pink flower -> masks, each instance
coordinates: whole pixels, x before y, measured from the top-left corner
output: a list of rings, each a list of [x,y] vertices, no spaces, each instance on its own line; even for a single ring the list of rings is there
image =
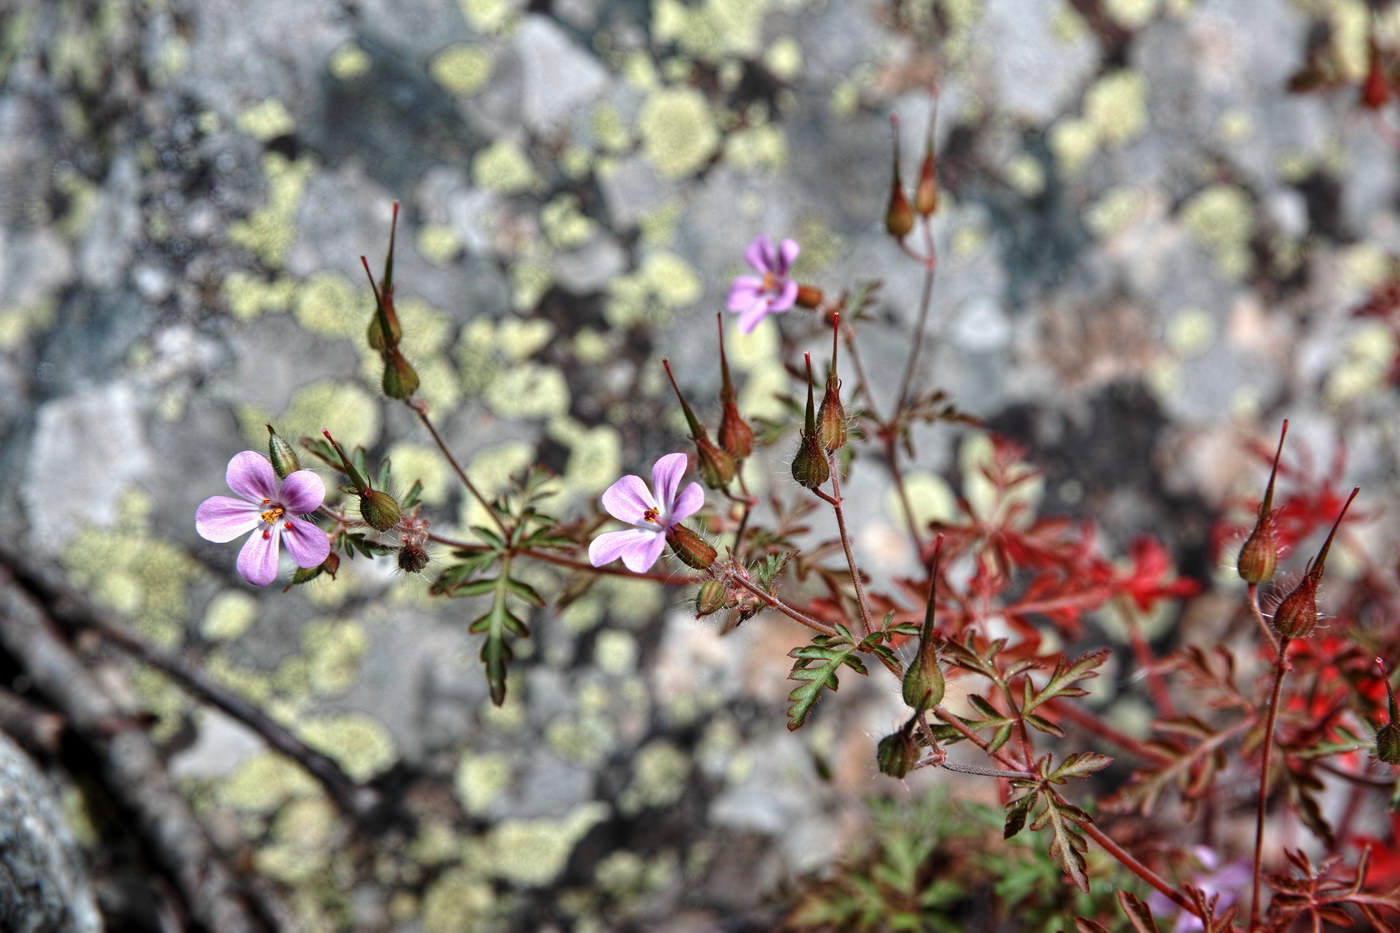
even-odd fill
[[[699,483],[691,482],[682,490],[678,485],[688,466],[686,453],[673,453],[661,457],[654,465],[652,472],[652,491],[638,475],[626,475],[609,487],[601,497],[604,508],[616,519],[635,526],[626,530],[604,533],[593,540],[589,548],[590,561],[596,568],[620,557],[629,570],[638,573],[648,571],[658,558],[666,542],[667,533],[682,520],[700,509],[705,498]]]
[[[221,496],[210,497],[199,506],[196,516],[196,531],[206,540],[223,543],[253,531],[239,553],[236,566],[239,572],[249,583],[262,587],[277,578],[279,542],[285,541],[289,553],[298,567],[307,568],[318,566],[327,558],[330,548],[327,534],[304,517],[319,508],[324,500],[325,488],[322,479],[311,470],[297,470],[280,483],[269,461],[255,451],[242,451],[229,461],[226,474],[227,485],[242,499]]]
[[[799,253],[799,245],[791,239],[784,239],[776,250],[770,237],[762,234],[750,244],[745,254],[746,261],[762,276],[739,276],[733,280],[727,302],[728,310],[740,313],[739,328],[745,334],[750,333],[767,314],[784,312],[794,305],[799,289],[798,282],[787,277],[790,266]]]

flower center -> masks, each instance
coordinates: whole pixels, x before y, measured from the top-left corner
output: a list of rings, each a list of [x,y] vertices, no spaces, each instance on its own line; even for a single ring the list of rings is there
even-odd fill
[[[777,284],[777,280],[772,272],[764,272],[762,282],[763,291],[772,291],[776,290]]]
[[[658,510],[654,508],[649,508],[644,511],[643,516],[644,521],[653,523],[659,526],[662,524],[659,518]]]
[[[280,518],[285,514],[284,508],[280,505],[273,505],[273,507],[261,513],[260,517],[262,521],[270,525],[275,525]],[[265,500],[263,504],[267,504],[271,500]]]

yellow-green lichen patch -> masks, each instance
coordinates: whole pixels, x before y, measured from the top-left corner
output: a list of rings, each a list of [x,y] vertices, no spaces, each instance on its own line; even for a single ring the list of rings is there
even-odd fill
[[[509,317],[501,321],[496,331],[494,346],[510,361],[519,361],[531,357],[550,342],[555,332],[553,325],[546,320]]]
[[[564,760],[588,768],[594,768],[602,764],[616,747],[617,739],[612,723],[602,715],[561,716],[547,725],[545,732],[546,744]]]
[[[598,592],[607,594],[610,599],[609,610],[616,620],[643,625],[653,623],[662,611],[667,597],[662,588],[652,585],[649,581],[614,576],[599,580],[595,587]]]
[[[269,99],[241,111],[235,119],[235,124],[239,130],[262,141],[266,141],[292,133],[295,129],[295,121],[284,105],[277,99]]]
[[[130,490],[119,498],[116,523],[110,528],[87,527],[78,532],[64,550],[61,559],[70,581],[103,605],[129,617],[140,632],[161,647],[175,647],[183,638],[188,610],[187,586],[202,573],[200,566],[176,546],[150,535],[149,513],[154,504],[147,494]]]
[[[461,10],[468,25],[480,33],[496,35],[506,34],[513,29],[518,20],[519,16],[510,0],[458,0]]]
[[[396,483],[405,491],[417,480],[422,482],[421,499],[432,506],[445,502],[451,480],[448,469],[436,448],[400,441],[391,448],[388,455],[391,462]]]
[[[372,63],[370,57],[357,43],[347,43],[338,47],[331,55],[328,61],[328,70],[336,78],[345,82],[361,76],[369,71]]]
[[[1348,336],[1341,359],[1328,374],[1325,385],[1325,394],[1329,403],[1335,406],[1382,391],[1387,384],[1390,372],[1396,358],[1397,344],[1394,334],[1384,322],[1369,321]]]
[[[763,60],[769,71],[782,80],[791,82],[801,74],[803,63],[802,47],[794,36],[779,36],[772,41],[763,56]]]
[[[638,221],[641,235],[641,245],[645,247],[663,247],[674,241],[676,230],[687,209],[686,201],[680,197],[671,197],[662,202],[659,206],[645,213]]]
[[[205,672],[210,678],[254,703],[265,704],[275,697],[271,677],[265,674],[235,665],[226,651],[216,650],[208,655],[204,662]]]
[[[609,323],[616,328],[623,329],[645,322],[663,324],[670,320],[672,312],[689,306],[699,299],[703,289],[699,276],[690,265],[673,254],[665,252],[649,253],[636,272],[613,279],[604,313]]]
[[[972,434],[965,439],[959,451],[959,463],[963,495],[976,515],[990,521],[999,516],[996,510],[998,502],[1004,514],[1020,507],[1027,521],[1036,514],[1044,493],[1044,478],[1037,474],[1004,493],[999,493],[996,485],[989,477],[993,470],[996,454],[991,438],[984,434]],[[1031,471],[1031,467],[1022,464],[1012,467],[1013,472]]]
[[[936,474],[917,472],[905,475],[905,487],[916,522],[922,528],[932,521],[950,521],[957,517],[956,498],[946,481]],[[885,514],[889,520],[902,526],[904,522],[902,507],[896,491],[890,488],[885,495]]]
[[[496,906],[496,897],[489,882],[478,874],[463,868],[456,868],[447,871],[434,881],[424,897],[421,918],[422,927],[426,933],[476,933],[497,928],[491,920]]]
[[[248,320],[266,311],[285,311],[290,307],[297,291],[296,283],[290,279],[276,276],[270,280],[258,275],[236,271],[231,273],[223,281],[222,292],[231,314],[238,320]]]
[[[293,314],[299,324],[309,332],[328,338],[363,339],[366,329],[366,308],[373,309],[373,299],[367,288],[359,291],[343,277],[333,272],[321,271],[312,274],[298,291]]]
[[[1232,107],[1221,114],[1215,125],[1215,133],[1222,142],[1233,144],[1238,144],[1248,141],[1254,134],[1254,125],[1253,120],[1249,113],[1242,108]]]
[[[1182,205],[1180,212],[1181,221],[1193,238],[1211,251],[1221,274],[1234,279],[1243,278],[1252,270],[1253,260],[1249,250],[1249,242],[1255,230],[1255,219],[1251,200],[1243,189],[1229,184],[1214,184],[1195,194]]]
[[[633,779],[618,801],[618,808],[623,814],[633,815],[648,807],[668,806],[678,801],[684,792],[691,769],[691,761],[680,749],[663,739],[656,739],[641,748],[633,759]]]
[[[525,152],[511,140],[500,139],[487,146],[474,156],[471,167],[472,178],[476,185],[504,195],[518,194],[530,190],[540,184],[539,179]]]
[[[545,418],[564,414],[568,411],[570,398],[568,388],[562,372],[556,368],[528,361],[516,364],[498,375],[487,388],[484,399],[488,407],[499,416],[510,419]]]
[[[1157,13],[1159,0],[1106,0],[1105,11],[1120,25],[1129,30],[1136,30],[1145,26]]]
[[[595,232],[596,226],[592,219],[583,214],[579,208],[579,199],[576,194],[559,194],[543,206],[540,213],[540,223],[551,245],[560,249],[569,249],[580,246],[587,242]]]
[[[1127,69],[1122,69],[1103,76],[1085,95],[1085,117],[1094,128],[1098,139],[1104,144],[1111,147],[1123,146],[1145,134],[1148,123],[1146,78],[1142,73]]]
[[[547,885],[555,879],[563,869],[574,846],[590,829],[608,816],[608,806],[597,801],[581,804],[562,820],[507,820],[495,826],[479,844],[468,849],[469,859],[481,870],[512,884],[524,887],[537,887]]]
[[[495,329],[491,321],[477,317],[463,328],[456,347],[456,364],[463,391],[472,396],[481,394],[493,380],[501,367],[494,348]]]
[[[311,691],[320,696],[341,695],[353,686],[359,673],[361,661],[368,646],[368,638],[363,628],[355,622],[325,619],[309,622],[303,630],[301,640],[306,663],[306,675]]]
[[[729,135],[725,144],[725,160],[740,169],[752,172],[779,172],[788,164],[787,138],[781,128],[772,124],[737,130]]]
[[[1122,185],[1110,189],[1086,211],[1085,218],[1086,226],[1099,237],[1108,238],[1122,232],[1139,220],[1143,213],[1146,202],[1145,192],[1136,186]]]
[[[490,79],[493,68],[493,57],[489,47],[467,43],[458,43],[447,47],[432,58],[429,64],[429,73],[438,84],[450,93],[461,96],[471,95],[482,88]]]
[[[681,50],[703,61],[718,62],[723,56],[754,57],[760,52],[762,21],[769,4],[764,0],[704,0],[700,4],[686,5],[677,0],[657,0],[652,9],[652,33],[655,40],[675,43]]]
[[[293,162],[276,153],[267,153],[263,161],[268,187],[268,203],[255,211],[245,220],[232,223],[228,229],[229,241],[252,252],[269,268],[280,267],[285,252],[295,237],[294,217],[303,195],[306,182],[314,168],[312,160],[304,158]]]
[[[1099,140],[1092,123],[1082,118],[1073,117],[1060,120],[1050,130],[1049,145],[1065,175],[1071,177],[1079,174],[1098,148]]]
[[[429,818],[420,822],[418,833],[408,848],[408,857],[418,866],[435,866],[456,860],[464,845],[464,839],[455,831],[450,823],[444,820]]]
[[[399,349],[411,358],[422,358],[442,351],[446,346],[451,327],[449,317],[444,313],[421,299],[406,298],[396,300],[395,305],[402,329],[402,340]],[[367,313],[361,320],[361,332],[370,319]],[[372,305],[368,310],[373,311]]]
[[[510,786],[512,773],[509,758],[502,754],[489,753],[478,755],[464,754],[459,761],[454,780],[455,793],[465,812],[476,817],[484,814],[489,806]]]
[[[620,153],[629,149],[632,144],[632,136],[616,104],[606,99],[595,104],[591,112],[590,126],[594,141],[598,148],[605,152]]]
[[[512,307],[520,311],[526,311],[534,307],[553,283],[553,270],[546,258],[540,255],[517,257],[509,272],[512,289]]]
[[[236,639],[248,630],[257,616],[257,601],[247,594],[239,591],[227,590],[216,595],[207,608],[201,628],[201,635],[212,642]]]
[[[452,228],[437,224],[426,224],[420,229],[417,239],[417,247],[420,254],[432,264],[443,266],[453,261],[461,252],[463,245],[461,240]]]
[[[56,303],[52,297],[45,297],[25,306],[0,309],[0,351],[15,349],[27,335],[41,333],[51,325],[55,316]]]
[[[74,241],[87,231],[98,202],[98,188],[70,165],[61,163],[55,169],[53,175],[53,186],[66,197],[66,208],[62,214],[52,217],[43,217],[48,213],[43,204],[39,203],[36,210],[42,219],[54,223],[65,240]]]
[[[534,462],[534,446],[523,441],[507,441],[480,451],[472,459],[466,469],[474,484],[489,499],[512,488],[511,478]],[[491,526],[492,519],[473,497],[464,497],[463,502],[463,513],[460,520],[462,528],[478,525]]]
[[[240,414],[240,422],[251,445],[259,449],[267,443],[266,423],[275,423],[281,435],[288,438],[319,437],[323,429],[330,431],[337,441],[348,450],[358,446],[369,446],[377,440],[380,432],[380,409],[372,397],[359,384],[339,382],[322,382],[300,389],[293,394],[285,412],[275,420],[265,417],[265,412],[257,412],[249,425]]]
[[[312,778],[289,760],[274,752],[265,751],[256,753],[244,761],[230,778],[222,784],[220,795],[227,805],[249,813],[266,814],[273,812],[287,800],[310,795],[317,790]]]
[[[1040,161],[1028,152],[1018,152],[1009,159],[1005,166],[1006,179],[1013,188],[1025,197],[1035,197],[1042,193],[1045,187],[1045,174]]]
[[[647,97],[638,116],[637,127],[641,140],[642,151],[663,178],[678,179],[692,174],[709,162],[719,143],[719,135],[705,98],[692,87],[657,89]]]
[[[1208,349],[1215,342],[1216,330],[1214,320],[1205,312],[1197,308],[1182,308],[1167,323],[1167,345],[1180,356],[1185,357],[1196,355]]]
[[[594,647],[594,662],[600,670],[613,676],[621,677],[631,673],[635,668],[638,652],[637,639],[629,633],[615,630],[607,630],[599,634]]]
[[[621,441],[617,429],[607,425],[589,428],[565,416],[551,419],[548,430],[550,437],[567,446],[570,452],[562,479],[566,489],[585,496],[600,492],[613,482],[621,472]]]
[[[321,798],[307,798],[292,802],[280,812],[272,827],[272,842],[256,849],[255,862],[261,872],[287,884],[307,881],[325,868],[333,849],[330,844],[336,824],[335,811],[329,802]]]
[[[1396,262],[1377,242],[1358,244],[1342,250],[1338,259],[1339,273],[1339,286],[1346,290],[1368,290],[1400,275],[1400,262]]]
[[[140,667],[133,671],[130,676],[133,692],[143,713],[154,718],[154,725],[146,728],[153,742],[162,743],[173,740],[193,710],[193,704],[188,695],[161,672],[149,667]]]
[[[396,754],[392,737],[382,724],[366,715],[355,713],[349,713],[308,720],[298,724],[296,731],[306,743],[336,760],[353,780],[360,782],[369,780],[393,764]]]

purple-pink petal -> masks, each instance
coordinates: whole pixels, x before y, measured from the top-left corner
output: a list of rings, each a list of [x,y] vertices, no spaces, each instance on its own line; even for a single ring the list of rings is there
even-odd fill
[[[743,311],[760,299],[763,293],[763,283],[761,279],[750,276],[740,276],[733,280],[727,301],[727,306],[730,311]]]
[[[799,246],[793,239],[784,239],[780,246],[776,271],[778,275],[786,276],[800,250]]]
[[[741,313],[738,324],[740,331],[746,334],[751,332],[770,310],[768,299],[764,298],[755,302]]]
[[[249,583],[260,586],[267,585],[275,580],[278,572],[278,559],[280,535],[268,533],[265,537],[263,531],[254,531],[242,547],[236,562],[237,570]]]
[[[657,509],[658,505],[647,488],[645,482],[638,476],[631,474],[621,477],[602,494],[601,501],[606,511],[616,519],[631,524],[640,524],[645,521],[644,514],[648,509]]]
[[[327,558],[330,548],[329,539],[324,531],[309,521],[285,517],[278,526],[289,553],[298,567],[307,568],[319,566]]]
[[[278,487],[276,475],[270,463],[266,458],[254,451],[244,451],[235,455],[228,463],[226,474],[227,484],[234,493],[251,502],[258,503],[275,498]]]
[[[623,552],[642,546],[654,538],[660,539],[659,531],[650,531],[634,528],[624,530],[604,533],[595,538],[589,545],[589,558],[592,566],[599,567],[609,563],[621,556]]]
[[[704,504],[704,492],[699,483],[691,482],[677,497],[671,510],[668,522],[668,527],[673,526],[698,511]]]
[[[681,478],[688,468],[688,456],[684,453],[678,452],[662,456],[655,462],[652,470],[653,486],[659,508],[664,516],[669,516],[672,512],[674,502]]]
[[[321,506],[325,497],[325,483],[319,475],[309,470],[299,470],[288,475],[277,498],[287,511],[298,515],[312,513]]]
[[[745,252],[745,259],[750,266],[760,272],[767,272],[772,269],[767,260],[772,253],[772,241],[766,234],[758,237],[750,243]]]
[[[798,283],[794,280],[788,279],[783,281],[781,290],[777,297],[771,300],[770,311],[775,313],[785,311],[791,308],[795,303],[799,288]]]
[[[623,564],[634,573],[644,573],[652,567],[660,556],[665,544],[665,537],[659,533],[647,534],[639,531],[639,534],[646,534],[645,538],[638,538],[629,543],[620,553]]]
[[[196,530],[199,535],[209,541],[221,543],[230,541],[256,528],[261,523],[260,514],[261,506],[244,500],[223,496],[216,496],[208,498],[198,507],[196,515]]]

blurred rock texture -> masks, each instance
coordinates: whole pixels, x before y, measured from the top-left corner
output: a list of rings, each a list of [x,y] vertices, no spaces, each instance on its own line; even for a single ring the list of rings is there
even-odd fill
[[[1170,541],[1185,573],[1212,574],[1203,531],[1222,500],[1259,485],[1245,442],[1273,435],[1283,415],[1319,465],[1346,441],[1349,484],[1395,489],[1394,321],[1352,312],[1398,271],[1396,114],[1360,106],[1369,30],[1400,46],[1396,3],[1270,0],[540,0],[0,0],[0,533],[42,567],[249,702],[398,804],[393,816],[355,827],[299,768],[164,676],[70,626],[60,638],[108,694],[115,719],[142,727],[229,877],[263,879],[234,897],[249,928],[388,930],[769,930],[790,904],[796,876],[832,863],[859,828],[858,797],[894,787],[874,771],[873,744],[898,715],[894,686],[851,682],[795,736],[783,728],[788,650],[801,635],[766,617],[725,638],[688,612],[687,595],[608,577],[561,613],[538,612],[502,709],[491,708],[463,604],[429,599],[423,582],[354,560],[334,584],[255,592],[235,575],[232,550],[197,538],[192,516],[237,450],[264,447],[267,421],[289,438],[330,431],[391,460],[405,483],[420,475],[436,531],[463,533],[483,516],[461,496],[410,413],[379,398],[377,360],[362,343],[372,303],[358,257],[380,261],[393,200],[403,202],[396,281],[406,341],[427,401],[474,477],[491,492],[536,458],[561,476],[555,512],[578,516],[610,481],[682,446],[682,427],[658,362],[669,355],[693,401],[714,398],[713,323],[747,243],[761,232],[800,240],[799,277],[834,292],[874,278],[885,283],[861,344],[878,369],[897,372],[915,315],[920,273],[882,234],[893,112],[900,114],[906,179],[916,171],[932,81],[940,87],[939,273],[925,381],[1029,448],[1047,470],[1047,510],[1099,518],[1110,548],[1147,529]],[[89,757],[114,746],[93,732],[46,763],[67,788],[111,926],[149,930],[183,887],[95,778]],[[825,348],[817,324],[795,311],[729,344],[747,413],[780,416],[784,350]],[[848,494],[865,499],[856,544],[885,575],[904,566],[882,473],[859,463]],[[959,468],[957,431],[928,430],[911,481],[921,515],[936,515]],[[15,929],[93,929],[82,898],[62,896],[69,915]],[[0,796],[26,799],[39,780],[15,757]],[[792,493],[782,462],[753,469],[755,486]],[[7,652],[0,675],[19,694],[28,682]],[[1311,68],[1322,77],[1294,93],[1289,80]],[[57,892],[67,869],[31,883]]]

